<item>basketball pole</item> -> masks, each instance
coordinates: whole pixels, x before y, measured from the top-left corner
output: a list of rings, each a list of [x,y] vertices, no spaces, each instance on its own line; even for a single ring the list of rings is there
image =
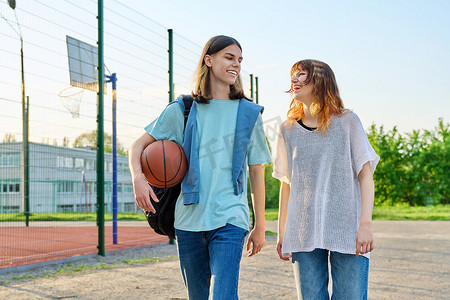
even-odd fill
[[[117,191],[117,146],[116,117],[117,97],[116,88],[116,84],[117,80],[116,73],[114,73],[110,76],[106,75],[107,83],[112,82],[112,160],[113,164],[112,183],[112,194],[113,216],[112,224],[113,230],[113,244],[118,244],[117,221],[118,206]]]
[[[104,73],[103,50],[103,0],[98,0],[98,74],[99,81],[98,85],[97,122],[98,127],[97,128],[97,215],[98,237],[98,255],[105,256],[104,226],[104,134],[103,111],[104,89]]]

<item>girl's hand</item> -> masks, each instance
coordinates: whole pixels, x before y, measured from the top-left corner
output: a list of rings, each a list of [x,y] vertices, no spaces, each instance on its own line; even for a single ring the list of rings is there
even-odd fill
[[[247,242],[246,249],[248,253],[248,257],[252,256],[260,252],[264,245],[265,241],[265,233],[264,228],[261,229],[256,227],[250,232],[250,234]]]
[[[277,243],[277,251],[280,259],[287,261],[289,260],[289,257],[287,256],[283,256],[282,251],[282,243],[283,239],[281,238],[280,240],[280,237]]]
[[[361,223],[357,232],[356,239],[356,256],[358,256],[361,254],[365,254],[372,251],[374,248],[374,243],[371,225],[371,223]]]
[[[142,208],[143,210],[155,213],[156,212],[152,204],[151,205],[150,197],[150,195],[155,202],[159,202],[159,201],[155,194],[153,190],[145,179],[141,174],[141,176],[137,176],[133,181],[133,185],[136,201],[138,206]]]

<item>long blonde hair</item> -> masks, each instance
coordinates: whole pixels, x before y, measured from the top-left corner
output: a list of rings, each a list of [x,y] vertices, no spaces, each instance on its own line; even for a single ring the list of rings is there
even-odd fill
[[[242,51],[242,48],[238,41],[231,37],[222,35],[218,35],[211,38],[206,44],[204,48],[197,68],[195,74],[195,88],[192,95],[198,103],[208,103],[212,99],[210,83],[210,68],[205,64],[204,59],[206,55],[213,55],[227,47],[234,44],[238,46]],[[243,85],[239,74],[233,85],[230,85],[230,93],[229,95],[230,99],[239,99],[244,98],[250,101],[245,95],[242,86]]]
[[[307,72],[307,77],[304,83],[307,84],[312,81],[314,86],[312,93],[316,101],[311,107],[311,115],[318,118],[318,125],[317,130],[322,132],[325,136],[327,128],[331,125],[331,115],[341,116],[350,110],[344,108],[343,102],[340,96],[334,73],[330,67],[326,63],[316,60],[307,59],[299,61],[293,65],[290,72],[291,77],[295,74],[302,70]],[[301,102],[293,98],[290,104],[290,107],[287,113],[288,122],[291,124],[301,119],[305,116],[303,105]],[[292,85],[288,92],[292,94]]]

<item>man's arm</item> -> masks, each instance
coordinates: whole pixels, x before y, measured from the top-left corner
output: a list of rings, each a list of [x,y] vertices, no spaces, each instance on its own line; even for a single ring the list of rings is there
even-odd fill
[[[264,174],[262,164],[258,164],[256,165],[249,165],[249,175],[251,187],[252,198],[255,221],[254,227],[251,232],[248,239],[246,248],[250,257],[259,252],[260,252],[265,242],[265,191]]]
[[[144,177],[142,173],[141,160],[141,155],[144,149],[150,144],[156,141],[155,138],[147,133],[145,133],[132,144],[129,151],[129,165],[132,176],[132,180],[135,197],[137,202],[138,206],[147,211],[155,213],[156,212],[150,201],[150,194],[154,201],[159,202],[159,201],[151,188]]]

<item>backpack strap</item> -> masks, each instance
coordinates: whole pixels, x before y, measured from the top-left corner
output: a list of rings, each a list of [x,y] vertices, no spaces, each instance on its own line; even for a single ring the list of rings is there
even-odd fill
[[[184,129],[186,126],[187,122],[190,111],[191,108],[193,103],[194,99],[191,95],[181,95],[182,99],[184,103]]]

